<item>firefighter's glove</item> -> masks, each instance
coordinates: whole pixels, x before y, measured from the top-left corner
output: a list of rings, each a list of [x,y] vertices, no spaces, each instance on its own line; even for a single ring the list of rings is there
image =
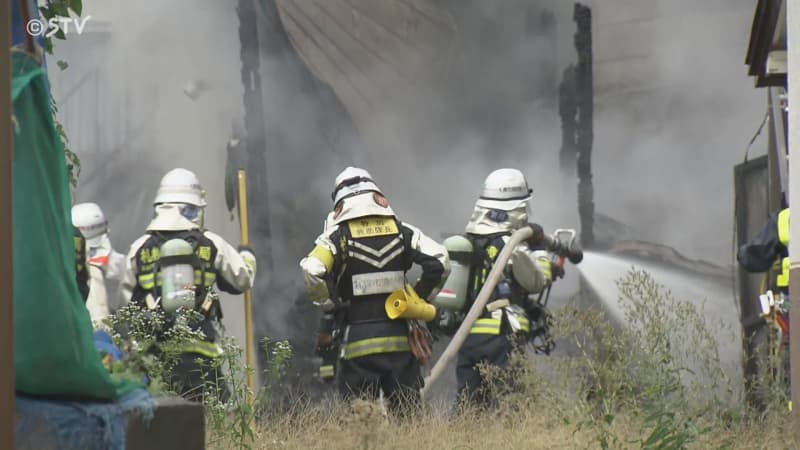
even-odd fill
[[[530,300],[525,307],[525,311],[528,318],[531,323],[532,328],[545,318],[548,313],[545,307],[538,303],[532,300]]]
[[[531,245],[536,246],[541,245],[544,239],[545,234],[543,228],[538,224],[533,223],[529,223],[528,226],[532,231],[532,236],[526,241]]]
[[[240,255],[242,258],[246,266],[252,271],[253,275],[255,275],[257,267],[257,264],[255,255],[251,249],[245,246],[240,246],[238,250]]]
[[[555,281],[556,279],[560,279],[564,277],[565,273],[565,271],[562,265],[558,264],[559,263],[552,262],[551,265],[551,270],[552,280]]]

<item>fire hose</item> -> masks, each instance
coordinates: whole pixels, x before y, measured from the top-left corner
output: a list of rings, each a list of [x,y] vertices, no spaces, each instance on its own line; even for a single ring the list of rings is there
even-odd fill
[[[535,237],[534,230],[530,225],[516,231],[510,236],[510,240],[499,254],[483,286],[466,316],[445,350],[435,364],[430,373],[424,380],[424,386],[421,390],[421,394],[424,399],[429,388],[441,375],[463,345],[475,321],[482,315],[484,307],[490,298],[496,286],[504,275],[505,268],[515,248],[523,242]],[[565,256],[574,264],[579,263],[583,257],[582,251],[574,247],[572,242],[565,244],[558,240],[558,231],[554,237],[544,235],[536,236],[548,251]]]

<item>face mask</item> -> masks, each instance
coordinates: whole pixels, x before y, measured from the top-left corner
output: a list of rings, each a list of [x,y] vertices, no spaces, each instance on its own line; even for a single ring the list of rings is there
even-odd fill
[[[200,208],[193,205],[186,205],[181,208],[181,215],[187,219],[191,221],[195,221],[199,217],[200,213]]]
[[[199,207],[192,205],[187,204],[182,207],[180,211],[182,216],[188,220],[202,227],[203,223],[203,209]]]

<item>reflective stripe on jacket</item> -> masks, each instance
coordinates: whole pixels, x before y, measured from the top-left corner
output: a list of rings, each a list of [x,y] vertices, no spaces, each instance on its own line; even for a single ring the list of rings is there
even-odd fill
[[[477,334],[500,335],[502,322],[502,318],[483,317],[476,320],[470,330],[470,334]],[[509,309],[504,309],[506,316],[506,318],[510,323],[513,332],[519,332],[526,333],[530,331],[530,321],[525,315],[521,315],[514,312]]]
[[[787,208],[780,211],[778,215],[778,237],[780,244],[787,248],[789,243],[789,209]],[[790,262],[788,257],[781,258],[780,265],[779,274],[776,280],[777,287],[789,287],[789,280]]]
[[[345,344],[343,348],[342,358],[347,360],[376,354],[398,352],[408,352],[412,350],[408,341],[408,336],[383,336],[358,340]]]
[[[161,349],[168,352],[179,353],[192,353],[204,356],[210,358],[217,358],[223,354],[222,348],[215,342],[202,341],[196,340],[197,341],[179,344],[162,344]]]

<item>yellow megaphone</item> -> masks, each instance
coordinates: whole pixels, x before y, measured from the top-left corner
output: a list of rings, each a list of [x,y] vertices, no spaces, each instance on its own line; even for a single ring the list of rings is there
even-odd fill
[[[414,320],[432,321],[436,316],[436,307],[421,299],[410,285],[406,285],[405,289],[399,289],[391,293],[385,303],[385,309],[389,318],[393,320],[399,318]]]

